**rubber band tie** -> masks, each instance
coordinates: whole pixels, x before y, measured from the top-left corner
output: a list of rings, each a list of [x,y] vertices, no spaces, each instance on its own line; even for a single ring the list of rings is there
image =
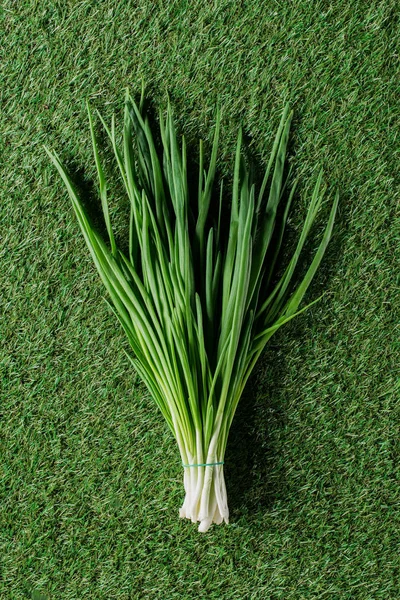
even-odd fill
[[[220,461],[222,462],[208,463],[203,463],[187,465],[188,464],[183,464],[181,465],[185,468],[194,467],[202,467],[219,465],[223,465],[224,463],[224,461]]]

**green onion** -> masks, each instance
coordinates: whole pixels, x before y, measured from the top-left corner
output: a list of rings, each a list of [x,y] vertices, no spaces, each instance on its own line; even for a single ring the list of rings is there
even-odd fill
[[[91,112],[88,104],[89,121],[102,205],[108,240],[104,240],[94,228],[74,186],[58,155],[47,150],[69,193],[80,227],[97,269],[109,295],[111,306],[128,338],[133,354],[129,358],[150,392],[177,442],[184,470],[185,498],[179,515],[199,523],[199,531],[206,532],[212,523],[228,522],[229,516],[223,466],[229,430],[244,387],[266,343],[279,328],[308,307],[298,309],[323,256],[331,235],[338,202],[337,192],[318,249],[305,275],[295,285],[294,276],[300,255],[323,198],[322,171],[318,176],[298,243],[285,269],[279,268],[285,237],[285,227],[296,186],[290,182],[290,174],[284,179],[285,160],[292,114],[288,106],[284,109],[261,187],[257,191],[243,157],[241,131],[237,142],[231,203],[224,205],[222,184],[216,185],[216,164],[221,117],[218,111],[210,161],[206,169],[203,146],[200,141],[198,179],[195,196],[189,189],[185,138],[178,140],[170,104],[165,119],[159,114],[161,150],[157,148],[143,105],[143,92],[139,107],[127,92],[125,103],[122,147],[117,143],[114,118],[110,128],[101,119],[112,146],[130,206],[129,253],[122,252],[115,239],[109,213],[106,177],[100,160]]]

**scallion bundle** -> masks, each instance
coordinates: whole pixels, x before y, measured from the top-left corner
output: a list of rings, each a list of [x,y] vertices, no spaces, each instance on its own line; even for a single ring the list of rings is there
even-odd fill
[[[199,523],[199,531],[206,532],[212,523],[228,522],[229,516],[223,466],[230,426],[245,385],[265,345],[279,327],[307,308],[298,308],[323,256],[331,235],[338,201],[336,194],[322,241],[304,277],[294,286],[293,277],[302,249],[323,199],[322,172],[318,177],[300,236],[290,261],[277,279],[277,268],[281,259],[286,223],[297,184],[290,185],[290,173],[284,178],[285,159],[292,113],[285,107],[261,185],[257,191],[242,154],[242,133],[238,137],[230,202],[226,203],[222,182],[215,185],[220,116],[218,111],[210,161],[206,167],[202,141],[199,147],[199,165],[196,185],[188,181],[186,144],[183,135],[179,144],[170,105],[165,118],[159,114],[160,152],[155,142],[148,119],[143,109],[143,95],[139,105],[126,93],[122,145],[117,143],[114,118],[110,127],[102,120],[112,146],[130,206],[129,251],[123,252],[117,245],[110,219],[106,178],[100,159],[90,108],[89,121],[99,185],[99,192],[109,240],[104,240],[93,226],[74,186],[58,155],[47,151],[69,193],[81,230],[101,278],[108,292],[112,308],[128,338],[133,354],[130,359],[152,395],[177,442],[184,470],[185,498],[179,515]]]

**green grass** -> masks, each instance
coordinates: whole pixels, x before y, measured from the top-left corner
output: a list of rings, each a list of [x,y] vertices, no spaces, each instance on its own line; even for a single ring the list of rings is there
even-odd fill
[[[263,2],[171,2],[6,2],[0,14],[2,47],[0,99],[1,355],[0,599],[64,600],[193,599],[271,600],[329,599],[394,599],[400,597],[398,542],[400,518],[398,339],[399,191],[399,109],[396,78],[396,2]],[[225,466],[232,525],[215,528],[203,538],[192,524],[178,519],[177,508],[183,498],[182,469],[173,438],[122,351],[128,344],[102,298],[103,289],[81,237],[70,202],[41,145],[53,147],[89,190],[96,176],[84,99],[89,96],[108,120],[114,110],[120,119],[124,86],[139,94],[142,76],[155,108],[165,105],[168,92],[189,146],[201,135],[210,147],[217,98],[223,107],[220,172],[230,174],[238,125],[243,122],[249,153],[262,169],[285,101],[290,100],[295,110],[290,146],[290,161],[301,182],[290,229],[299,230],[309,198],[305,182],[314,183],[320,163],[331,188],[340,187],[341,201],[332,243],[305,300],[313,300],[325,287],[330,291],[321,302],[277,333],[252,378],[233,425]],[[114,200],[122,218],[125,209]],[[104,156],[112,158],[104,143]]]

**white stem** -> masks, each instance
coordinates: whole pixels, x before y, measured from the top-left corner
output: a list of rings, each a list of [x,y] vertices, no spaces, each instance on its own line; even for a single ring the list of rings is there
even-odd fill
[[[200,521],[199,528],[199,532],[206,532],[210,527],[212,523],[219,524],[223,522],[229,523],[229,514],[223,469],[223,465],[214,465],[216,466],[196,467],[187,467],[184,471],[185,499],[180,511],[180,517],[189,519],[193,522]],[[193,476],[186,471],[193,469],[194,474]]]

